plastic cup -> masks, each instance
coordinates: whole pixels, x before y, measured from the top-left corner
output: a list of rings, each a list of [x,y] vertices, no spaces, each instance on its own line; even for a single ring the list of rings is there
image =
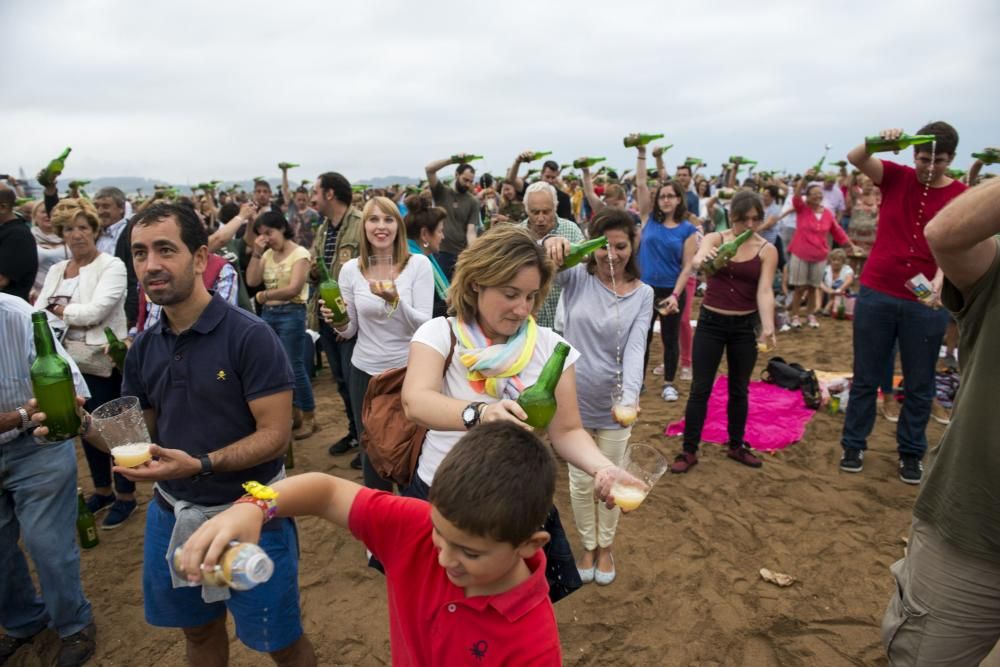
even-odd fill
[[[637,401],[633,398],[626,398],[621,391],[615,391],[611,393],[612,407],[612,413],[617,423],[626,427],[630,426],[637,420],[638,412],[638,406]]]
[[[395,273],[395,268],[392,255],[368,256],[368,277],[380,290],[385,291],[392,289],[394,283]]]
[[[133,396],[125,396],[113,400],[98,407],[92,414],[92,426],[96,429],[110,449],[117,465],[124,467],[135,467],[151,459],[149,448],[151,439],[149,435],[144,416],[138,398]]]
[[[620,468],[627,474],[619,476],[612,485],[611,494],[614,498],[615,504],[625,511],[633,510],[639,507],[658,480],[667,471],[669,463],[657,450],[650,446],[642,444],[630,444],[625,451]]]

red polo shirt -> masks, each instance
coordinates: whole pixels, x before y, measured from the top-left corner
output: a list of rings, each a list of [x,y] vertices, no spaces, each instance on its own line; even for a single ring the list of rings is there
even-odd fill
[[[825,262],[830,251],[827,235],[832,234],[835,242],[841,245],[846,245],[849,241],[848,236],[839,225],[830,209],[823,207],[819,219],[815,213],[800,197],[793,196],[793,205],[796,212],[796,229],[789,247],[789,252],[801,260],[812,263]]]
[[[918,179],[914,168],[883,160],[883,178],[879,186],[882,193],[882,203],[879,212],[876,239],[860,279],[862,285],[894,297],[914,301],[918,300],[905,286],[906,281],[921,272],[929,281],[936,275],[937,266],[924,236],[924,227],[946,204],[966,190],[967,186],[954,180],[944,187],[926,187]]]
[[[561,665],[561,651],[553,607],[548,597],[544,554],[540,551],[526,562],[532,575],[513,589],[497,595],[466,597],[464,590],[451,583],[438,561],[437,551],[433,544],[429,502],[363,488],[358,494],[350,510],[349,525],[351,532],[366,545],[385,567],[389,609],[392,664],[399,667],[440,665],[450,667],[538,666]]]

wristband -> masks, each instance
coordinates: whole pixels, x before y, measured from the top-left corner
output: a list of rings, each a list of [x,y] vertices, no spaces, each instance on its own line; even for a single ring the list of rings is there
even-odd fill
[[[248,493],[236,500],[234,504],[243,503],[249,503],[258,506],[264,513],[263,524],[274,518],[277,512],[277,507],[276,500],[279,494],[269,487],[254,481],[243,484],[243,487]]]

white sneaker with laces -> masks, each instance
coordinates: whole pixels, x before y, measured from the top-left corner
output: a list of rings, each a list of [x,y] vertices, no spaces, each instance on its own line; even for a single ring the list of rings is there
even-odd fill
[[[674,402],[679,399],[679,395],[677,391],[673,386],[668,384],[669,385],[665,385],[662,391],[661,396],[664,401],[670,402]]]

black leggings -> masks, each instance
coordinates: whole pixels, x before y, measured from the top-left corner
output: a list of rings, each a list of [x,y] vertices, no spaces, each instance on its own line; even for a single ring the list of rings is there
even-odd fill
[[[658,317],[660,322],[660,333],[664,357],[664,381],[669,384],[673,382],[677,371],[679,356],[679,327],[686,299],[686,290],[681,291],[678,298],[678,311],[669,315],[662,315],[656,310],[660,301],[669,297],[672,293],[674,288],[654,288],[654,309],[647,336],[647,341],[644,359],[644,376],[649,360],[649,353],[653,332],[653,326]]]
[[[685,412],[685,425],[683,439],[683,447],[686,452],[696,452],[700,443],[710,397],[722,356],[725,350],[728,368],[728,399],[727,410],[729,442],[730,446],[743,445],[748,409],[748,386],[757,358],[757,329],[759,322],[758,313],[736,316],[719,314],[702,306],[694,337],[692,354],[693,378],[689,397]]]

